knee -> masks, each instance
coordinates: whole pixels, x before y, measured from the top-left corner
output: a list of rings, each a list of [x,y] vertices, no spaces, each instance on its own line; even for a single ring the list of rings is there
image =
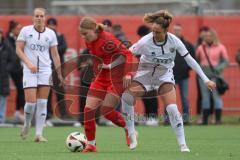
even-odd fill
[[[129,92],[124,92],[122,95],[122,101],[128,104],[129,105],[134,105],[135,103],[135,98],[133,94]]]

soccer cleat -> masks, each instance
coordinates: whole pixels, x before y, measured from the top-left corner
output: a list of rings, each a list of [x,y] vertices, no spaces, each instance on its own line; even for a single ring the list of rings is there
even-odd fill
[[[87,144],[86,148],[82,151],[83,153],[90,152],[97,152],[97,150],[96,146],[95,146],[91,144]]]
[[[183,152],[190,152],[190,150],[187,146],[186,144],[182,144],[184,145],[180,145],[180,151]]]
[[[138,132],[135,131],[133,134],[129,135],[129,138],[131,142],[129,147],[132,151],[133,150],[137,147],[138,142],[137,144]]]
[[[48,140],[42,136],[38,135],[37,135],[34,140],[36,142],[47,142]]]
[[[21,134],[20,135],[23,140],[25,140],[27,137],[29,131],[29,127],[24,126],[21,131]]]

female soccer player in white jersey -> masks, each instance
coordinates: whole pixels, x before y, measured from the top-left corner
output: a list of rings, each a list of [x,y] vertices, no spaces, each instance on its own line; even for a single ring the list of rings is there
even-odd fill
[[[37,8],[34,10],[33,21],[33,25],[23,27],[17,39],[16,48],[17,55],[19,56],[23,63],[23,84],[25,96],[26,103],[24,107],[24,113],[25,117],[24,126],[22,129],[21,134],[22,139],[26,138],[30,127],[32,118],[36,107],[36,133],[35,142],[45,142],[47,141],[42,135],[43,130],[46,118],[47,110],[47,101],[51,83],[51,74],[52,74],[50,54],[51,54],[54,64],[54,65],[57,70],[59,80],[62,81],[63,79],[61,74],[60,61],[57,46],[58,45],[56,36],[54,32],[50,29],[45,27],[45,22],[46,10],[42,8]]]
[[[216,87],[215,83],[207,78],[198,64],[191,56],[188,52],[183,43],[177,37],[167,31],[172,20],[172,15],[165,10],[161,10],[154,13],[149,13],[144,16],[144,22],[150,24],[152,28],[152,32],[142,38],[129,49],[133,52],[133,54],[141,56],[139,65],[136,74],[130,87],[123,93],[122,98],[123,111],[127,116],[126,120],[131,142],[130,148],[132,149],[136,148],[137,144],[136,136],[134,126],[134,119],[132,118],[134,115],[134,107],[135,98],[143,96],[148,91],[156,89],[161,97],[169,116],[171,125],[176,134],[178,143],[180,147],[180,152],[190,152],[190,151],[186,144],[182,118],[176,104],[176,93],[174,85],[175,85],[174,77],[172,69],[174,65],[174,61],[177,50],[181,56],[185,59],[188,65],[194,70],[195,70],[205,83],[207,87],[212,90]]]

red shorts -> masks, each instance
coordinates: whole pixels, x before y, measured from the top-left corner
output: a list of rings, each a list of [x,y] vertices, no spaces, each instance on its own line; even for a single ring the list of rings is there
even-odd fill
[[[123,87],[123,85],[122,81],[118,82],[106,81],[95,81],[91,83],[88,93],[88,96],[96,97],[102,99],[103,101],[107,93],[109,93],[115,96],[120,97],[124,90]]]

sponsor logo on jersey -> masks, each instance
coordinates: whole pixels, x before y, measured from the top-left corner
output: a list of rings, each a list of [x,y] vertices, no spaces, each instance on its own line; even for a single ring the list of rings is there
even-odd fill
[[[175,48],[171,48],[169,49],[172,54],[175,50]]]
[[[32,50],[37,51],[44,52],[46,48],[44,48],[46,47],[38,44],[31,44],[30,47]]]
[[[103,50],[108,53],[110,53],[116,50],[117,49],[117,45],[113,42],[112,41],[108,41],[108,43],[107,41],[103,47]]]

